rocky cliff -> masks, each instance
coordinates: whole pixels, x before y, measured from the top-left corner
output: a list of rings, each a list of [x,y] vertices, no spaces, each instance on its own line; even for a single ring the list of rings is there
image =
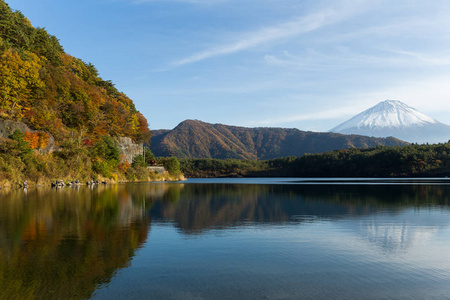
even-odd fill
[[[142,155],[143,151],[143,145],[142,143],[138,144],[134,143],[129,137],[120,137],[117,139],[118,147],[120,152],[121,162],[129,161],[128,162],[128,163],[132,163],[134,157],[138,155]]]
[[[24,133],[29,132],[29,133],[33,133],[44,132],[42,131],[37,131],[30,128],[29,126],[22,122],[18,122],[11,120],[0,119],[0,138],[7,138],[17,130],[19,130]],[[47,133],[45,134],[48,134],[48,143],[46,147],[42,149],[38,150],[45,153],[51,152],[57,149],[57,148],[54,137],[51,134]]]

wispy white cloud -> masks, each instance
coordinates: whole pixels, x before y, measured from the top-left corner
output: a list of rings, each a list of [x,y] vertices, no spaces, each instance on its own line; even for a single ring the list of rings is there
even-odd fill
[[[414,67],[429,67],[450,66],[450,56],[433,56],[432,54],[399,50],[390,50],[380,51],[376,54],[367,54],[354,52],[349,50],[341,48],[336,50],[333,54],[327,54],[312,50],[301,56],[293,55],[286,51],[281,55],[265,55],[264,59],[267,64],[279,67],[295,68],[307,70],[318,70],[323,69],[329,71],[332,69],[345,69],[366,67],[387,68],[385,67],[394,68],[405,67],[409,68]]]
[[[342,107],[336,108],[329,110],[323,110],[300,114],[285,115],[276,117],[268,118],[260,120],[253,120],[246,123],[247,126],[276,126],[281,124],[285,124],[299,122],[303,121],[336,119],[338,118],[349,117],[358,112],[357,108],[352,106],[350,107]]]
[[[235,85],[230,85],[226,83],[224,85],[205,87],[203,83],[197,84],[190,87],[184,86],[183,88],[168,90],[164,89],[153,88],[151,93],[155,96],[171,96],[194,95],[197,97],[200,95],[203,97],[214,95],[237,95],[241,96],[247,94],[251,94],[256,92],[269,91],[280,86],[282,84],[278,81],[270,80],[272,81],[254,82],[246,82],[245,84]],[[198,78],[199,81],[204,82],[202,78]],[[190,82],[194,83],[194,80],[187,80]]]
[[[446,66],[450,65],[450,56],[443,57],[441,56],[437,56],[435,55],[433,56],[429,54],[410,51],[398,50],[389,50],[393,53],[398,54],[410,59],[408,59],[409,63],[411,62],[411,59],[416,62],[419,64],[422,64],[430,66]]]
[[[380,38],[384,40],[393,37],[401,38],[404,42],[405,39],[412,39],[416,40],[420,39],[435,40],[449,40],[450,37],[448,29],[450,26],[450,20],[447,15],[443,16],[420,16],[414,15],[408,17],[398,18],[394,20],[383,20],[383,22],[370,22],[358,28],[353,28],[349,31],[336,32],[335,34],[326,36],[320,35],[311,41],[315,43],[320,43],[324,44],[349,42],[362,39],[367,40],[371,40]]]
[[[366,1],[355,1],[352,5],[346,4],[335,8],[331,7],[305,16],[300,17],[294,21],[286,22],[270,27],[266,27],[256,31],[243,34],[241,38],[234,42],[221,45],[199,52],[171,63],[172,67],[180,66],[197,62],[214,57],[219,56],[236,53],[242,51],[266,44],[308,33],[343,20],[357,12],[360,12],[364,7],[361,3],[367,4]],[[360,3],[360,5],[355,4]]]
[[[283,67],[289,67],[305,69],[349,68],[384,67],[433,67],[448,66],[450,62],[450,56],[446,50],[450,44],[450,21],[447,15],[438,13],[434,10],[428,11],[420,4],[420,13],[406,12],[394,18],[388,15],[384,18],[370,18],[357,28],[353,27],[352,30],[335,30],[330,34],[316,34],[308,37],[304,44],[308,44],[309,50],[305,50],[301,47],[289,47],[293,54],[286,52],[281,55],[267,54],[264,61],[269,65]],[[380,15],[384,9],[377,8],[371,13]],[[413,9],[412,8],[399,6],[397,10]]]

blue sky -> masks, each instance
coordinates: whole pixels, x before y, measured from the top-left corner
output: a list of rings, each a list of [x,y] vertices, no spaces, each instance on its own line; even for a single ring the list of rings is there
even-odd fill
[[[5,0],[13,9],[22,11],[36,27],[45,27],[49,33],[58,37],[66,52],[96,66],[102,78],[113,81],[117,88],[133,99],[137,108],[148,118],[151,129],[171,129],[185,119],[198,119],[206,122],[253,127],[285,127],[316,131],[326,131],[362,111],[386,99],[400,100],[442,122],[450,124],[450,1],[446,0],[251,0],[84,0],[72,1],[50,0]]]

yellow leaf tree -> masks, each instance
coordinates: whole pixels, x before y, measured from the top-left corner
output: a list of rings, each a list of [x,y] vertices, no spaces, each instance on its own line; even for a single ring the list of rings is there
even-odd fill
[[[23,117],[22,110],[23,106],[26,104],[33,89],[42,88],[44,85],[39,76],[39,71],[41,68],[42,59],[30,52],[24,52],[25,59],[22,59],[18,52],[10,49],[4,52],[0,57],[0,116],[8,118],[13,118],[19,120]]]

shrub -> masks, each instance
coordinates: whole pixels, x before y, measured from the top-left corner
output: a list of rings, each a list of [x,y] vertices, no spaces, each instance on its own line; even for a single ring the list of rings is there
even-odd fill
[[[142,155],[138,155],[133,158],[132,166],[135,167],[139,166],[140,167],[147,167],[147,164]]]
[[[163,160],[163,164],[167,171],[172,175],[180,173],[180,163],[176,157],[171,157],[167,159],[165,159]]]

